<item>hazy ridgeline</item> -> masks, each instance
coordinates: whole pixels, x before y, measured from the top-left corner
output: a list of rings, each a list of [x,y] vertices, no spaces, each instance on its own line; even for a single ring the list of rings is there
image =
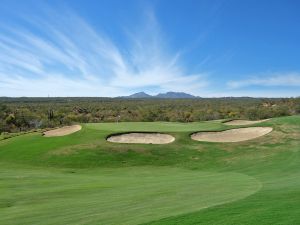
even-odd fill
[[[167,121],[188,122],[209,120],[238,118],[254,120],[281,116],[300,114],[300,98],[274,98],[270,99],[262,98],[218,98],[178,99],[133,99],[111,98],[88,98],[84,97],[80,98],[10,98],[2,97],[0,100],[0,132],[14,132],[65,125],[73,123],[132,121]]]

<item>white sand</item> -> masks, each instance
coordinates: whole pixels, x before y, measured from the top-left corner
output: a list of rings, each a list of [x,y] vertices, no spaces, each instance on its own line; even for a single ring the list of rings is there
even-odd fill
[[[67,126],[60,128],[52,130],[47,131],[43,133],[45,137],[50,137],[63,136],[71,134],[80,130],[81,130],[82,127],[79,125],[74,125],[70,126]]]
[[[133,143],[152,144],[167,144],[172,142],[176,139],[174,137],[168,134],[154,133],[125,133],[127,134],[122,134],[110,136],[111,137],[107,138],[107,141],[111,142],[124,143]]]
[[[245,120],[234,120],[227,122],[223,123],[225,124],[228,125],[249,125],[263,122],[267,121],[270,119],[266,119],[262,120],[253,121]]]
[[[272,131],[272,127],[247,127],[249,128],[245,128],[233,129],[224,131],[216,132],[200,132],[192,134],[191,137],[194,140],[200,141],[215,142],[237,142],[244,141],[260,137],[269,133]]]

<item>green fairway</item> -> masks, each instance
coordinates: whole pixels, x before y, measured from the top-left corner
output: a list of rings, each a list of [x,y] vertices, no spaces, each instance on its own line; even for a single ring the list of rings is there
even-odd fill
[[[220,225],[245,224],[295,225],[300,223],[300,116],[291,116],[272,119],[256,126],[271,126],[274,130],[268,135],[251,140],[238,143],[212,143],[192,141],[189,134],[198,131],[207,131],[231,129],[236,126],[226,126],[219,121],[186,123],[151,122],[82,124],[82,130],[68,136],[44,138],[40,133],[29,133],[0,141],[0,224],[6,225],[75,224],[115,225],[124,224],[173,225],[216,224]],[[177,140],[167,145],[123,144],[106,142],[106,138],[109,134],[130,131],[166,132],[173,135]]]
[[[12,222],[16,224],[39,224],[40,220],[45,224],[80,224],[84,223],[93,224],[136,224],[170,216],[185,213],[244,198],[256,192],[261,187],[259,182],[253,178],[239,173],[218,173],[191,171],[169,168],[144,167],[139,168],[114,169],[81,171],[75,174],[64,170],[55,170],[51,171],[13,168],[1,172],[1,177],[5,178],[4,187],[0,187],[2,212],[0,221],[5,224]]]

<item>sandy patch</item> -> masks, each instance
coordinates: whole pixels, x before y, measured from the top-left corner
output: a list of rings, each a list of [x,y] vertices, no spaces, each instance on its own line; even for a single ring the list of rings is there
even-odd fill
[[[124,143],[133,143],[152,144],[167,144],[172,142],[176,139],[174,137],[168,134],[154,133],[128,133],[124,134],[114,135],[107,138],[107,141],[111,142]]]
[[[249,128],[245,128],[233,129],[224,131],[212,132],[200,132],[192,134],[191,137],[194,140],[200,141],[215,142],[237,142],[244,141],[256,138],[267,134],[271,132],[273,128],[269,127],[247,127]]]
[[[67,126],[60,128],[44,132],[43,135],[46,137],[50,137],[63,136],[71,134],[80,130],[81,130],[82,127],[79,125],[73,125],[71,126]]]
[[[226,122],[223,124],[230,125],[249,125],[263,122],[267,121],[270,119],[266,119],[262,120],[251,121],[247,120],[234,120],[227,122]]]

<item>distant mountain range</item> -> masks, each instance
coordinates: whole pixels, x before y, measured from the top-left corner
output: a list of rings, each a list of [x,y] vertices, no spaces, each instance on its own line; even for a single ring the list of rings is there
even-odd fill
[[[139,93],[135,93],[131,95],[127,96],[123,96],[123,98],[152,98],[154,97],[144,92],[137,92]]]
[[[182,92],[172,92],[160,93],[156,95],[150,95],[144,92],[140,92],[127,96],[122,96],[122,98],[128,98],[132,99],[141,98],[152,98],[169,99],[185,99],[198,98],[198,97],[193,95]]]

